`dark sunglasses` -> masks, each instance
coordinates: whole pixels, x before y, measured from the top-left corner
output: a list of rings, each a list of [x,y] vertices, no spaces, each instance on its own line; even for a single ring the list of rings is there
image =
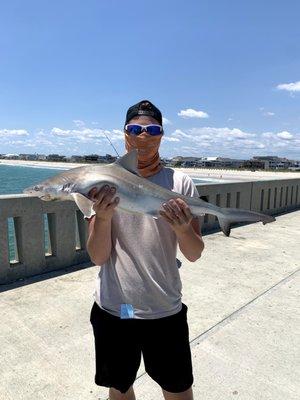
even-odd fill
[[[144,131],[148,133],[149,135],[154,136],[158,135],[163,134],[163,126],[154,124],[148,125],[130,124],[126,124],[128,125],[125,125],[125,130],[129,133],[133,135],[138,135],[142,133]]]

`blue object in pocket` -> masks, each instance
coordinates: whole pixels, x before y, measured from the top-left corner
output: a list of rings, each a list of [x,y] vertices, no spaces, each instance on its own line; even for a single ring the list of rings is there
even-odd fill
[[[134,313],[133,306],[130,304],[121,304],[121,308],[120,315],[121,319],[127,319],[134,318]]]

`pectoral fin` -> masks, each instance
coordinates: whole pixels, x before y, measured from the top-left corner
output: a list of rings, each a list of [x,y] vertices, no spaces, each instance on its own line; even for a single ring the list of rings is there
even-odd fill
[[[81,212],[83,213],[84,217],[90,218],[92,216],[93,212],[92,205],[93,205],[93,201],[90,200],[86,198],[86,197],[79,193],[70,193]]]

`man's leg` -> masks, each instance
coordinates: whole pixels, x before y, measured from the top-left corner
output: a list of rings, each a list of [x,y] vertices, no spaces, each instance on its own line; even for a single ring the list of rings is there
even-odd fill
[[[165,400],[193,400],[193,394],[192,387],[189,388],[189,389],[183,392],[178,393],[174,393],[168,392],[163,389],[162,390],[164,397]]]
[[[133,387],[131,386],[126,393],[122,393],[116,389],[114,388],[110,388],[109,391],[109,400],[136,400],[134,392]]]

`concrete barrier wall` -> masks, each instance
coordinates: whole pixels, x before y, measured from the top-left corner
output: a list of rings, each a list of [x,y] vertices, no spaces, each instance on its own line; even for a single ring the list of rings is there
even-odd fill
[[[223,207],[230,207],[256,211],[261,213],[274,215],[292,210],[300,207],[300,179],[288,179],[284,180],[273,180],[249,182],[227,183],[223,183],[204,185],[197,185],[200,197],[205,197],[211,203]],[[207,231],[218,227],[219,225],[215,217],[211,215],[205,215],[203,229]]]
[[[0,284],[10,283],[16,280],[90,261],[86,249],[87,231],[88,225],[75,203],[70,201],[58,202],[45,202],[35,198],[31,198],[24,195],[1,195],[0,200]],[[252,182],[224,183],[215,184],[197,185],[200,197],[205,197],[210,203],[223,207],[231,207],[252,210],[275,215],[282,212],[289,211],[300,207],[300,179],[288,179],[286,180],[276,180]],[[203,232],[219,227],[215,217],[207,214],[204,219]],[[9,224],[15,235],[10,237],[10,247],[14,246],[15,259],[11,258],[9,250],[8,231]]]
[[[87,230],[87,223],[79,212],[75,203],[71,201],[57,202],[44,202],[37,198],[31,198],[25,195],[1,195],[0,200],[0,283],[5,283],[42,273],[56,270],[88,261],[89,257],[86,250]],[[14,224],[16,260],[11,260],[9,254],[8,233],[8,218]],[[45,224],[49,231],[48,241],[50,246],[45,247]]]

